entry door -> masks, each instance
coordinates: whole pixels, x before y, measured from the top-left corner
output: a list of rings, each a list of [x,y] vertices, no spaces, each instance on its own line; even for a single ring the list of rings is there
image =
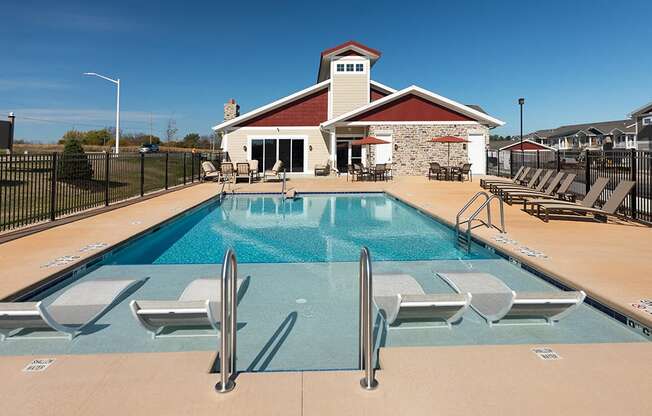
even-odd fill
[[[469,140],[468,149],[469,163],[472,163],[471,169],[474,174],[486,174],[486,153],[485,136],[481,134],[469,134]]]
[[[375,145],[375,163],[380,164],[391,163],[392,159],[392,137],[389,133],[385,135],[377,135],[377,138],[388,142],[388,144]]]

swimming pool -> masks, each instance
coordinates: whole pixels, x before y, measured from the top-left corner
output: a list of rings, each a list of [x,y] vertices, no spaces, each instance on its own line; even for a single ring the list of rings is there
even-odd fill
[[[230,196],[221,201],[214,200],[123,246],[109,255],[77,280],[116,278],[148,279],[146,283],[127,296],[74,341],[50,338],[51,333],[30,333],[30,339],[14,339],[0,343],[0,354],[79,354],[113,352],[216,350],[218,338],[208,330],[175,331],[175,337],[153,339],[134,321],[128,306],[130,300],[170,300],[178,298],[186,285],[197,278],[218,276],[225,247],[234,247],[238,256],[240,277],[250,276],[238,306],[238,370],[243,371],[269,371],[315,369],[352,369],[357,367],[358,339],[358,259],[361,245],[370,248],[375,273],[411,274],[428,293],[452,293],[452,289],[436,276],[434,272],[479,271],[493,273],[515,291],[559,291],[556,287],[480,246],[474,245],[470,254],[455,248],[453,231],[429,217],[384,194],[338,194],[334,195],[308,195],[288,201],[269,195]],[[381,346],[455,345],[534,343],[633,342],[647,340],[618,322],[586,304],[554,326],[545,325],[489,326],[472,309],[465,312],[462,321],[451,329],[440,328],[426,322],[407,323],[388,330],[379,325],[378,341]],[[36,296],[49,303],[69,285],[68,281]]]

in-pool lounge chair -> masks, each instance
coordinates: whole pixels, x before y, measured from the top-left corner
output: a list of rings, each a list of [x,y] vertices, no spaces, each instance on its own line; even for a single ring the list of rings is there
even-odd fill
[[[530,168],[528,167],[521,166],[517,171],[512,179],[507,178],[485,179],[480,179],[480,186],[485,189],[488,188],[491,184],[498,183],[512,183],[516,184],[520,182],[518,181],[528,175]]]
[[[566,316],[581,305],[585,298],[585,292],[515,292],[494,275],[487,273],[463,272],[461,273],[437,273],[437,275],[445,281],[458,293],[472,293],[471,306],[491,326],[502,320],[511,318],[522,319],[544,319],[548,324],[553,324]]]
[[[630,181],[622,180],[616,187],[602,208],[595,208],[591,206],[585,206],[578,204],[563,204],[558,201],[552,201],[541,203],[537,205],[537,214],[540,218],[543,213],[543,220],[548,223],[550,213],[567,214],[578,214],[580,215],[593,214],[595,219],[606,221],[607,217],[612,216],[617,216],[617,210],[636,184],[634,181]]]
[[[525,197],[532,196],[542,195],[547,196],[552,195],[564,176],[564,172],[558,172],[555,176],[546,186],[544,190],[538,190],[539,186],[533,190],[505,190],[502,195],[502,199],[510,205],[516,200],[523,200]],[[543,178],[540,184],[543,184]]]
[[[530,178],[525,185],[510,183],[512,182],[506,183],[494,183],[489,185],[489,190],[493,193],[497,193],[500,188],[509,187],[523,189],[533,189],[543,170],[544,169],[536,169]],[[526,181],[526,176],[522,176],[524,177],[518,182],[523,183]]]
[[[203,176],[203,180],[219,180],[220,174],[220,173],[215,167],[213,163],[209,161],[205,161],[201,164],[204,175]]]
[[[459,320],[471,302],[471,295],[467,293],[463,294],[426,294],[421,286],[412,276],[405,274],[374,274],[373,281],[374,300],[379,309],[384,312],[386,323],[391,325],[397,322],[420,320],[426,320],[443,321],[448,328],[451,324]]]
[[[133,316],[140,324],[144,328],[156,338],[165,327],[210,327],[218,331],[221,312],[220,296],[221,292],[221,279],[213,279],[201,278],[193,281],[185,288],[178,300],[131,300],[130,305]],[[238,296],[243,283],[243,279],[237,279],[237,286]]]
[[[528,213],[527,205],[531,205],[532,209],[530,213],[534,214],[534,208],[540,204],[553,202],[556,204],[572,205],[573,206],[579,205],[585,207],[593,207],[606,187],[609,182],[609,178],[598,177],[591,187],[589,191],[579,203],[567,201],[552,201],[548,198],[541,198],[531,199],[524,202],[524,210]]]
[[[17,339],[30,337],[13,336],[24,329],[30,330],[51,329],[63,333],[70,339],[82,332],[84,328],[96,321],[106,310],[113,306],[117,299],[136,284],[145,280],[122,280],[103,279],[82,282],[67,289],[50,304],[46,306],[43,301],[33,302],[0,302],[0,341],[8,338]]]

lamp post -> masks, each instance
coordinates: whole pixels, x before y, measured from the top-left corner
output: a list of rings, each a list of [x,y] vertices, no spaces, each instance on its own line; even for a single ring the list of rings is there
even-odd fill
[[[520,145],[521,157],[522,161],[521,165],[524,165],[523,141],[523,107],[525,102],[525,98],[518,98],[518,103],[520,107]]]
[[[82,75],[94,76],[98,77],[113,83],[117,86],[116,111],[116,125],[115,138],[116,142],[115,149],[115,153],[119,153],[119,145],[120,123],[120,79],[115,80],[99,74],[95,73],[91,73],[89,72]]]

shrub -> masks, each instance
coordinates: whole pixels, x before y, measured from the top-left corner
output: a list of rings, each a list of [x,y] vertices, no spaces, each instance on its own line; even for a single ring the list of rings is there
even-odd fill
[[[57,171],[58,179],[65,180],[79,179],[90,180],[93,176],[93,171],[92,166],[79,140],[75,137],[70,137],[66,139],[64,149],[59,161]]]

